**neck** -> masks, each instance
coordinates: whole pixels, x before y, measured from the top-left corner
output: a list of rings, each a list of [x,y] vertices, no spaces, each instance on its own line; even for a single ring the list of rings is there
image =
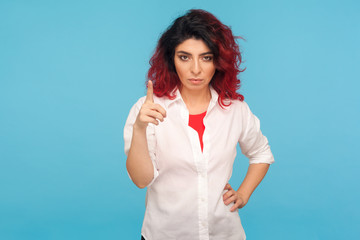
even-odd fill
[[[210,88],[203,89],[199,91],[191,91],[184,89],[181,87],[179,88],[182,98],[184,101],[189,111],[189,114],[199,114],[204,112],[207,110],[209,103],[211,99],[211,95]]]

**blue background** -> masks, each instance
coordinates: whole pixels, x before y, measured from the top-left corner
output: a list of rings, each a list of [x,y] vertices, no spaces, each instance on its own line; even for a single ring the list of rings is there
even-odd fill
[[[263,132],[269,139],[276,161],[246,207],[239,211],[248,239],[360,239],[359,175],[360,159],[358,153],[360,130],[360,72],[360,5],[358,1],[322,1],[318,0],[288,1],[193,1],[20,1],[0,0],[0,239],[139,239],[144,210],[145,190],[137,189],[128,177],[125,168],[126,157],[123,151],[123,128],[128,112],[137,99],[145,94],[145,76],[149,67],[148,63],[160,35],[171,22],[190,8],[202,8],[213,13],[224,23],[231,26],[233,33],[247,39],[239,42],[247,70],[240,76],[242,83],[241,91],[252,110],[261,120]],[[246,172],[248,161],[244,156],[238,155],[230,184],[238,187]]]

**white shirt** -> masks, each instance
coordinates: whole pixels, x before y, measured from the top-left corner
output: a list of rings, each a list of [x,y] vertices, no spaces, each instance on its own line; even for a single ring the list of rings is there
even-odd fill
[[[154,179],[147,187],[146,210],[142,230],[142,234],[146,240],[209,240],[242,240],[246,238],[238,212],[229,212],[233,203],[226,206],[223,201],[224,188],[231,176],[238,142],[242,152],[249,159],[249,163],[273,163],[274,159],[266,137],[262,135],[258,118],[252,114],[247,104],[238,100],[232,100],[232,104],[228,107],[222,108],[218,102],[218,95],[215,90],[211,88],[211,98],[204,121],[205,129],[203,136],[203,153],[201,149],[198,133],[188,125],[189,119],[189,113],[185,104],[181,97],[180,92],[176,89],[176,98],[172,100],[154,96],[154,102],[159,104],[166,110],[167,116],[159,125],[149,124],[147,128],[147,138],[150,156],[154,167]],[[132,136],[132,127],[146,97],[141,97],[131,110],[125,125],[124,132],[125,153],[128,154]]]

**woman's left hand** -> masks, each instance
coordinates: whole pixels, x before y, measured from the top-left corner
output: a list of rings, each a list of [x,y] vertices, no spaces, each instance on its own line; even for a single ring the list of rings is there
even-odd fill
[[[233,189],[232,189],[231,185],[227,183],[224,189],[224,190],[228,190],[223,196],[223,200],[225,205],[228,205],[233,202],[235,204],[231,207],[230,211],[233,212],[240,208],[244,207],[248,201],[239,193]]]

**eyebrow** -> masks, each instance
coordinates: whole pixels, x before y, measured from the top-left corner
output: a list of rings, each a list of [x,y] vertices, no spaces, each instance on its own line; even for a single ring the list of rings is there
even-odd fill
[[[180,53],[188,55],[192,55],[192,54],[185,51],[180,51],[176,52],[177,54]],[[210,50],[209,52],[201,53],[200,56],[211,54],[213,55],[213,54]]]

